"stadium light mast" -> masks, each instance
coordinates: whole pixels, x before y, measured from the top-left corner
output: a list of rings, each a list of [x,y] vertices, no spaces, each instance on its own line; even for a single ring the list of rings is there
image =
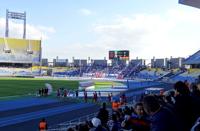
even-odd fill
[[[7,9],[6,12],[6,24],[5,37],[9,37],[9,18],[12,19],[16,19],[23,20],[24,21],[23,26],[24,27],[23,30],[23,39],[27,38],[26,37],[26,12],[22,13],[16,12],[12,12]]]

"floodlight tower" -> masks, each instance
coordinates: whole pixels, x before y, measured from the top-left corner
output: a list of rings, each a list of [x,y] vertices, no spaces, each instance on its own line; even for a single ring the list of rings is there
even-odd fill
[[[26,12],[22,13],[16,12],[12,12],[7,9],[6,12],[6,24],[5,37],[9,37],[9,18],[12,19],[17,19],[25,21],[24,22],[23,28],[24,26],[23,30],[24,29],[23,35],[23,39],[27,38],[26,37]]]

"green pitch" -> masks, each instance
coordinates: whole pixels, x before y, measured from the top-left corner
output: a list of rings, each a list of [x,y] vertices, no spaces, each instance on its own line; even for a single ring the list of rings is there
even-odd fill
[[[78,89],[78,85],[79,85],[78,81],[59,80],[47,79],[28,78],[12,78],[8,77],[10,78],[0,78],[0,97],[9,96],[22,95],[26,95],[30,93],[32,94],[37,92],[39,90],[37,89],[43,88],[45,87],[45,83],[47,83],[51,84],[54,90],[55,90],[61,87],[66,88],[70,90],[74,90]]]
[[[104,88],[105,90],[106,87],[109,88],[113,86],[123,86],[124,84],[125,83],[111,81],[95,81],[95,89],[100,89]]]
[[[79,81],[57,79],[53,79],[35,78],[20,78],[4,77],[0,77],[0,99],[1,97],[12,96],[19,96],[23,95],[34,94],[40,89],[45,87],[45,83],[48,83],[52,85],[54,91],[59,88],[61,87],[65,88],[69,90],[77,90],[79,86]],[[123,83],[110,81],[94,81],[95,85],[95,89],[101,89],[107,87],[115,86],[124,85]]]

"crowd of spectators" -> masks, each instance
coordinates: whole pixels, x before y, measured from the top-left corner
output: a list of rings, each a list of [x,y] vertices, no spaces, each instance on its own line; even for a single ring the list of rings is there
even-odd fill
[[[109,113],[110,112],[106,109],[106,105],[107,104],[103,103],[103,107],[99,110],[99,112],[96,117],[94,117],[91,121],[87,121],[77,126],[72,128],[68,128],[68,131],[72,131],[76,130],[81,131],[118,131],[122,130],[141,131],[200,131],[200,83],[194,84],[189,85],[180,81],[174,84],[174,90],[167,91],[162,95],[148,95],[144,96],[142,100],[137,102],[135,105],[127,106],[113,110]]]

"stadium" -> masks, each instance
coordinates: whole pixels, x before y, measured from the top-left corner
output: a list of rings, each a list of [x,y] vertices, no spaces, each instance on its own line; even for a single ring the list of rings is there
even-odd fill
[[[172,128],[176,131],[186,131],[196,127],[195,121],[199,118],[200,102],[199,96],[200,88],[200,50],[191,55],[187,58],[180,57],[174,58],[155,58],[154,56],[149,64],[145,59],[131,59],[129,50],[119,50],[111,49],[107,51],[108,59],[92,59],[89,57],[85,59],[73,58],[72,63],[67,59],[60,59],[57,57],[52,61],[42,57],[42,40],[34,39],[26,39],[26,22],[24,22],[24,33],[22,39],[9,37],[8,19],[20,19],[26,21],[26,13],[11,12],[7,10],[6,27],[5,37],[0,38],[0,131],[44,130],[53,131],[79,131],[100,130],[104,131],[125,130],[148,131],[153,130],[151,126],[155,121],[148,119],[151,117],[156,117],[153,119],[158,119],[157,128],[162,125],[159,131],[171,130]],[[182,0],[180,3],[192,6],[196,6],[195,2],[190,2]],[[141,116],[137,111],[137,107],[142,107],[145,113]],[[154,115],[158,112],[161,112],[159,119]],[[42,123],[45,123],[45,127],[43,127]],[[177,119],[181,123],[176,122]]]

